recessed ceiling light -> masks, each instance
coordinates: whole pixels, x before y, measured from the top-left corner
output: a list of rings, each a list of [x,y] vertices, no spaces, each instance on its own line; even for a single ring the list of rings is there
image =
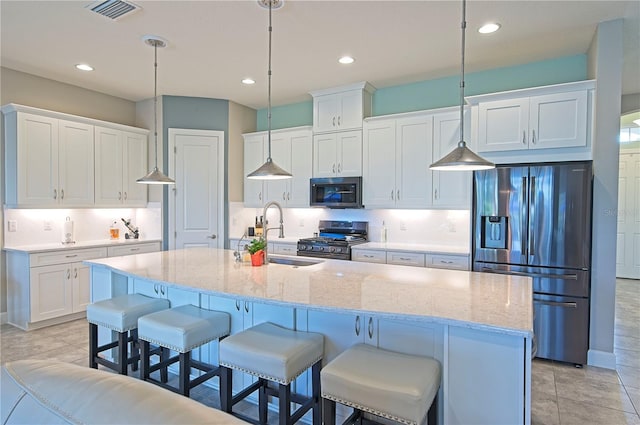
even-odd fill
[[[94,69],[94,68],[87,64],[76,64],[75,67],[80,70],[85,71],[93,71]]]
[[[339,58],[338,62],[342,64],[350,64],[354,62],[356,60],[352,57],[348,56],[344,56],[340,58]]]
[[[487,23],[478,29],[478,32],[483,34],[487,34],[495,32],[499,29],[500,29],[501,25],[497,23]]]
[[[255,80],[254,80],[250,78],[244,78],[242,81],[243,84],[250,85],[255,84]]]

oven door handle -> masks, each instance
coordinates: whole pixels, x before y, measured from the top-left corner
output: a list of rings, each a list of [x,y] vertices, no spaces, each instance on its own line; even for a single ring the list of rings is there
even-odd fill
[[[548,278],[566,280],[577,280],[578,278],[577,274],[566,274],[560,275],[545,273],[532,273],[513,271],[505,271],[486,267],[482,267],[482,272],[490,272],[498,274],[531,277],[544,278]]]
[[[533,298],[534,303],[537,303],[556,307],[575,308],[577,308],[577,303],[575,302],[563,302],[547,301],[536,298]]]

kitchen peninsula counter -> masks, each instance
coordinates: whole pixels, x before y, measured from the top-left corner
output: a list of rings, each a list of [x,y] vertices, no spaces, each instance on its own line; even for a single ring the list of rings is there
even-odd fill
[[[533,311],[531,278],[461,271],[305,258],[319,263],[308,266],[274,264],[258,267],[235,262],[232,250],[195,248],[84,261],[92,268],[92,294],[94,302],[124,292],[136,292],[146,284],[159,296],[168,297],[173,305],[189,299],[188,293],[199,294],[191,300],[200,300],[201,306],[224,310],[227,305],[232,316],[232,332],[265,319],[284,325],[325,334],[326,347],[325,362],[338,355],[335,346],[343,349],[354,343],[363,342],[398,351],[422,353],[437,358],[444,368],[440,402],[441,423],[530,423],[530,384]],[[261,305],[267,310],[279,309],[288,318],[281,323],[276,315],[258,312]],[[346,331],[354,333],[349,317],[355,317],[355,337],[344,343]],[[244,311],[250,312],[247,302],[254,306],[250,320]],[[187,295],[172,299],[172,290]],[[233,313],[239,312],[239,325]],[[167,289],[158,291],[160,285]]]

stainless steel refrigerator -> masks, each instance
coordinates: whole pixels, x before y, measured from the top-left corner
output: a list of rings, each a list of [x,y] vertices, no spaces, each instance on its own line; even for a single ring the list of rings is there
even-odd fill
[[[534,321],[534,332],[537,343],[537,357],[585,365],[588,351],[591,241],[592,167],[590,162],[572,162],[568,163],[536,164],[518,166],[500,166],[492,170],[474,172],[473,255],[473,270],[477,271],[529,276],[533,277]]]

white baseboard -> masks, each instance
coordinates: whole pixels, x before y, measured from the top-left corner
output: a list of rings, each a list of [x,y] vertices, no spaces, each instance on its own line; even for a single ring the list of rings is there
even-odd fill
[[[596,350],[588,349],[588,365],[593,366],[609,369],[616,370],[616,355],[611,352],[607,352]]]
[[[3,312],[1,313],[0,314],[0,324],[6,324],[8,319],[8,315],[7,312]]]

